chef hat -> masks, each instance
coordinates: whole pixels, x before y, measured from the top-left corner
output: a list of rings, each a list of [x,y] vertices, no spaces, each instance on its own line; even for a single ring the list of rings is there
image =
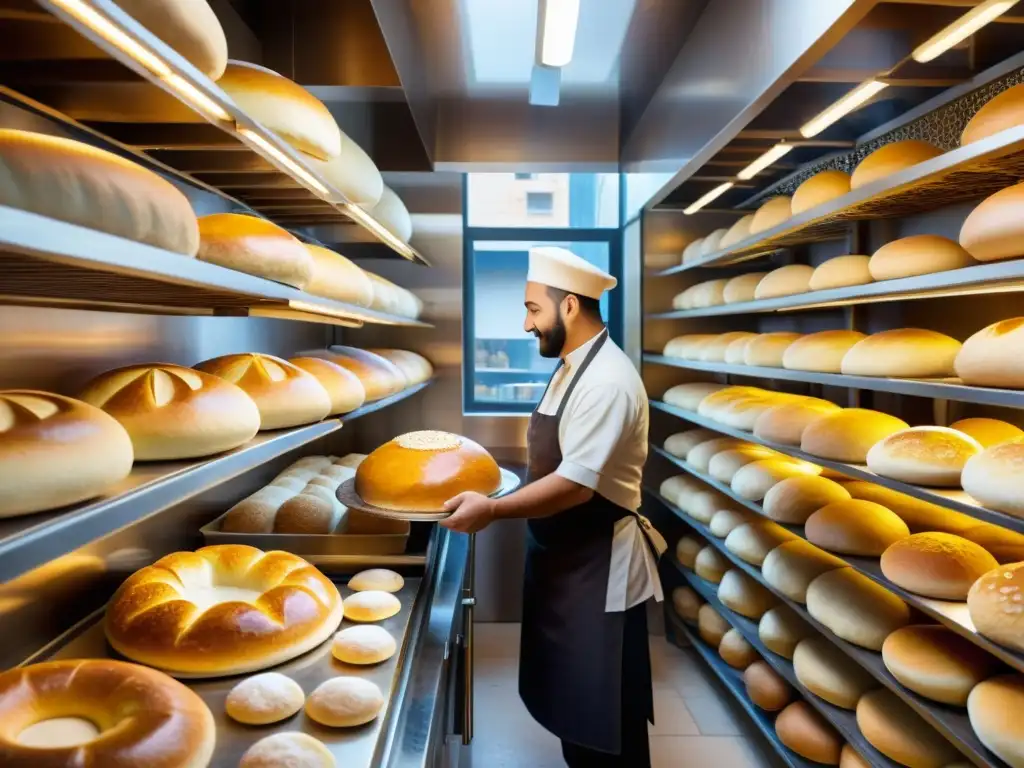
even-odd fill
[[[560,247],[543,246],[531,248],[529,252],[529,266],[527,280],[559,289],[582,296],[599,299],[602,293],[615,287],[617,283],[617,279],[568,250]]]

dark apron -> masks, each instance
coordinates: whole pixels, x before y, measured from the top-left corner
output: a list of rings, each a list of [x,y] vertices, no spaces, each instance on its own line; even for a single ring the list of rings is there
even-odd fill
[[[528,520],[519,686],[521,698],[534,719],[563,741],[618,755],[622,747],[622,706],[624,677],[629,687],[631,716],[644,716],[643,731],[653,715],[650,663],[643,604],[630,612],[632,639],[625,665],[623,655],[627,612],[605,612],[615,522],[632,513],[595,493],[590,501],[552,516]],[[572,392],[607,339],[607,331],[594,344],[567,389],[555,415],[532,413],[528,433],[529,464],[527,482],[533,482],[556,471],[562,460],[559,443],[559,422]],[[643,621],[642,632],[631,625]]]

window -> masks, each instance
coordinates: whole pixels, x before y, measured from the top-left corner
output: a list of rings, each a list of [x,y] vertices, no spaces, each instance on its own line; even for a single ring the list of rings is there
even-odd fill
[[[594,229],[619,227],[619,174],[569,173],[471,173],[466,176],[467,195],[466,220],[469,227],[507,228],[536,227]],[[544,215],[544,221],[537,220]]]
[[[545,215],[553,213],[553,194],[550,192],[527,192],[526,199],[526,205],[527,213],[533,215]]]

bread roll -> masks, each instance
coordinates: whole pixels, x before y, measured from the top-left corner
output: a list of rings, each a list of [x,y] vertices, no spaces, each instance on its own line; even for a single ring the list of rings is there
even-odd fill
[[[1021,107],[1024,103],[1024,85],[1018,84],[1003,90],[984,104],[969,121],[962,134],[960,144],[964,146],[987,138],[1010,128],[1016,127],[1024,123],[1024,112]]]
[[[697,555],[706,545],[699,539],[689,536],[682,536],[676,544],[675,552],[677,561],[682,565],[690,570],[694,569]]]
[[[291,234],[270,221],[250,215],[227,213],[217,213],[201,217],[199,221],[200,243],[197,257],[201,260],[303,289],[310,283],[314,272],[314,260],[305,246]]]
[[[702,244],[704,238],[697,238],[688,244],[684,249],[682,256],[682,263],[688,263],[699,257]]]
[[[372,348],[365,351],[379,356],[391,362],[400,369],[409,386],[417,385],[428,381],[433,377],[434,371],[432,364],[420,354],[408,350],[400,349]]]
[[[688,475],[678,475],[666,479],[659,487],[659,494],[674,504],[678,505],[683,495],[689,496],[701,486],[700,482]]]
[[[910,536],[909,528],[897,515],[879,504],[857,499],[849,499],[828,504],[815,512],[806,520],[805,535],[808,541],[821,548],[831,552],[867,557],[879,557],[891,545]]]
[[[868,452],[867,463],[869,469],[879,475],[912,484],[939,487],[960,487],[960,474],[967,461],[982,451],[982,445],[968,435],[950,428],[925,426],[912,428],[895,433],[875,444]]]
[[[776,605],[778,601],[769,591],[739,570],[733,569],[725,573],[718,588],[718,597],[723,605],[739,614],[755,620],[759,619],[766,612]]]
[[[967,461],[961,476],[962,488],[983,506],[1017,517],[1024,517],[1024,474],[1020,470],[1024,457],[1024,438],[1017,438],[986,449]]]
[[[753,445],[728,449],[715,454],[708,463],[708,474],[714,479],[726,484],[730,483],[735,474],[745,466],[756,461],[778,455],[774,450],[765,447]]]
[[[865,464],[869,449],[877,442],[898,431],[910,427],[904,421],[888,414],[867,409],[849,408],[838,412],[824,415],[813,421],[804,429],[801,439],[801,450],[812,455],[835,461],[857,464]]]
[[[704,602],[701,598],[695,591],[688,587],[678,587],[673,590],[672,595],[673,606],[677,615],[684,620],[690,622],[696,622],[699,617],[699,611]]]
[[[674,386],[665,392],[662,399],[668,404],[686,410],[695,412],[703,399],[713,393],[725,388],[725,385],[708,382],[696,382]]]
[[[777,717],[775,723],[776,734],[784,745],[801,756],[816,763],[827,765],[838,765],[843,742],[840,736],[835,730],[820,714],[804,701],[797,701],[787,706]]]
[[[729,279],[715,279],[717,280],[706,281],[695,286],[691,299],[692,303],[692,308],[705,308],[724,304],[723,291]]]
[[[810,583],[819,576],[837,568],[847,566],[844,561],[802,539],[795,539],[786,542],[769,552],[762,565],[762,574],[769,585],[790,599],[800,603],[806,603],[806,594]]]
[[[865,694],[857,704],[857,724],[867,741],[886,756],[905,766],[917,766],[921,768],[940,768],[961,759],[960,752],[907,705],[887,689],[878,689]]]
[[[731,332],[722,334],[702,346],[697,359],[706,362],[724,362],[726,350],[731,343],[738,340],[754,338],[758,334],[746,332]]]
[[[719,434],[707,429],[693,429],[671,435],[666,439],[663,446],[666,451],[676,457],[684,459],[690,450],[700,444],[716,437]]]
[[[912,533],[927,531],[938,531],[958,534],[978,525],[977,521],[973,518],[906,495],[866,481],[847,481],[844,486],[853,498],[874,502],[888,508],[905,522]]]
[[[794,216],[849,193],[851,189],[851,179],[849,174],[839,170],[825,170],[814,175],[799,185],[793,195],[791,207]]]
[[[761,334],[754,334],[754,335],[734,340],[729,345],[726,350],[724,361],[728,364],[733,365],[745,365],[744,361],[746,352],[746,348],[750,342],[757,338]]]
[[[1019,183],[996,192],[985,199],[968,215],[961,228],[959,240],[960,245],[977,261],[988,262],[1020,257],[1024,252],[1020,242],[1022,230],[1018,213],[1024,194],[1024,183]]]
[[[741,397],[720,405],[715,411],[713,418],[725,426],[746,431],[751,431],[758,417],[778,403],[794,401],[796,397],[785,393],[774,393],[764,392],[744,397]]]
[[[721,247],[720,245],[721,241],[728,232],[727,228],[720,228],[715,230],[704,238],[701,242],[698,259],[710,255],[719,251]]]
[[[961,535],[966,539],[977,544],[986,550],[1001,564],[1019,562],[1024,561],[1024,535],[995,525],[987,524],[981,524],[963,531]]]
[[[154,172],[115,154],[71,139],[12,129],[0,129],[0,204],[160,248],[189,257],[195,256],[199,247],[199,227],[189,201],[175,186]]]
[[[686,463],[702,472],[707,472],[710,467],[710,461],[716,455],[724,451],[740,447],[753,445],[736,438],[728,437],[716,437],[698,444],[692,448],[686,455]]]
[[[768,712],[775,712],[782,709],[794,699],[795,693],[790,684],[766,662],[762,660],[756,660],[745,669],[743,677],[747,694],[753,703],[761,709]]]
[[[708,339],[712,338],[717,334],[683,334],[669,340],[663,348],[663,354],[666,356],[687,359],[700,343]],[[726,385],[719,385],[723,387]]]
[[[733,628],[726,632],[719,644],[718,649],[719,654],[724,661],[735,669],[744,670],[761,657],[737,629]]]
[[[716,550],[710,546],[706,546],[697,553],[694,563],[694,570],[697,575],[706,580],[716,584],[720,583],[726,572],[732,567],[729,561]]]
[[[346,598],[344,602],[346,619],[356,622],[375,622],[382,621],[398,614],[401,609],[401,603],[392,593],[377,590],[359,591]]]
[[[792,216],[791,205],[791,198],[787,196],[778,196],[770,199],[761,205],[755,213],[750,225],[750,234],[754,235],[773,228],[781,224]]]
[[[732,506],[730,500],[722,494],[712,489],[703,489],[694,493],[687,499],[681,499],[681,508],[691,517],[706,525],[710,523],[716,513],[720,510]]]
[[[725,545],[727,550],[746,562],[758,566],[762,564],[765,558],[770,551],[781,544],[796,538],[795,534],[765,519],[735,528],[726,538]]]
[[[848,744],[844,744],[842,748],[839,765],[839,768],[871,768],[871,763],[869,762],[859,754]],[[953,765],[948,768],[955,768]]]
[[[372,283],[363,270],[339,253],[316,245],[303,244],[312,259],[311,275],[305,289],[310,294],[353,304],[360,307],[369,307],[372,302],[373,294]]]
[[[713,648],[717,648],[725,634],[731,629],[731,625],[709,604],[704,604],[699,608],[698,625],[698,631],[701,638]]]
[[[976,581],[969,590],[967,601],[970,616],[978,632],[993,641],[1017,651],[1024,651],[1024,562],[1000,566],[990,571]]]
[[[874,334],[859,342],[848,351],[842,361],[841,372],[848,375],[881,376],[909,378],[931,378],[952,376],[954,361],[961,347],[960,342],[946,335],[929,330],[915,329],[895,329]]]
[[[370,722],[376,718],[384,706],[385,700],[380,688],[370,680],[358,677],[334,677],[320,684],[308,697],[305,708],[306,715],[315,722],[328,727],[354,727]]]
[[[768,273],[762,272],[756,272],[736,276],[728,281],[723,291],[723,299],[726,304],[745,302],[754,300],[757,286]]]
[[[893,241],[879,248],[872,256],[869,263],[869,270],[874,280],[881,281],[915,276],[963,268],[976,264],[966,250],[953,241],[941,236],[925,234],[911,236]]]
[[[739,405],[766,400],[776,396],[771,393],[756,387],[749,387],[733,386],[721,390],[708,396],[701,401],[697,411],[699,415],[718,420]]]
[[[851,189],[856,189],[943,154],[942,150],[926,142],[910,139],[887,144],[874,151],[862,160],[855,169],[851,178]]]
[[[360,625],[345,628],[336,634],[332,642],[332,654],[339,662],[355,665],[372,665],[382,663],[393,657],[397,650],[396,639],[385,628],[375,625]]]
[[[386,229],[403,243],[409,243],[413,234],[413,222],[407,208],[400,198],[390,187],[385,184],[379,201],[373,207],[361,206]]]
[[[303,356],[321,357],[337,364],[355,374],[363,384],[366,395],[366,402],[374,402],[399,393],[408,386],[408,381],[400,368],[390,360],[372,352],[348,346],[333,345],[329,349],[304,352]]]
[[[754,218],[754,214],[749,214],[744,216],[732,225],[721,239],[719,245],[720,249],[727,249],[750,236],[750,228]]]
[[[851,349],[868,337],[864,334],[856,331],[844,330],[830,330],[807,335],[793,343],[784,353],[782,363],[785,368],[793,370],[803,370],[827,373],[840,373],[846,356]]]
[[[310,157],[307,161],[330,185],[340,192],[346,201],[364,208],[376,206],[383,195],[384,185],[382,175],[369,155],[354,141],[339,129],[341,140],[341,153],[325,161]]]
[[[809,282],[809,291],[816,291],[863,285],[872,282],[873,278],[869,270],[870,257],[865,255],[845,255],[832,258],[819,265],[814,271]]]
[[[329,414],[332,406],[331,397],[315,376],[285,360],[273,356],[252,353],[228,355],[204,361],[194,366],[197,370],[220,377],[238,386],[254,400],[259,410],[261,430],[280,429],[319,421]]]
[[[805,638],[814,634],[815,630],[794,611],[786,605],[780,604],[771,609],[762,616],[758,626],[759,639],[768,649],[777,654],[789,659],[793,658],[797,645]]]
[[[1020,726],[1020,714],[1024,705],[1024,676],[1016,673],[991,678],[980,683],[971,691],[967,703],[968,713],[973,730],[983,744],[1012,768],[1024,768],[1024,741]]]
[[[354,373],[328,360],[310,357],[296,357],[289,359],[290,363],[314,376],[328,393],[331,403],[330,415],[350,413],[363,405],[366,398],[364,385]]]
[[[224,72],[227,62],[228,51],[225,33],[207,0],[119,0],[119,7],[138,21],[159,39],[175,50],[193,66],[215,82]]]
[[[239,763],[239,768],[278,768],[285,765],[298,766],[305,768],[336,768],[336,762],[331,751],[319,740],[305,733],[294,731],[278,732],[260,739],[245,751]]]
[[[778,268],[768,273],[761,281],[755,290],[755,299],[762,300],[793,295],[808,292],[810,279],[814,272],[814,268],[803,264],[793,264]]]
[[[803,334],[787,332],[774,332],[762,334],[749,342],[745,350],[744,363],[751,366],[772,367],[782,367],[784,354],[787,348],[800,338]]]
[[[348,588],[353,591],[383,591],[393,593],[400,592],[404,585],[404,578],[398,573],[389,569],[379,568],[371,568],[355,574],[348,582]]]
[[[822,635],[812,635],[802,640],[796,647],[793,658],[794,671],[799,682],[814,694],[832,705],[854,711],[861,696],[879,685],[872,675]]]
[[[218,84],[243,111],[267,128],[275,132],[297,149],[322,161],[341,155],[342,141],[340,129],[326,106],[301,86],[273,71],[251,63],[230,60]]]
[[[282,673],[268,672],[243,679],[232,688],[225,701],[225,708],[227,715],[237,722],[247,725],[266,725],[287,719],[302,709],[305,701],[305,695],[300,685]]]
[[[998,322],[979,331],[966,340],[955,361],[955,372],[967,385],[1012,388],[1024,388],[1024,363],[1016,353],[1024,339],[1024,316]]]
[[[987,418],[966,418],[953,423],[950,428],[966,434],[976,440],[984,449],[1016,438],[1024,437],[1024,431],[1016,426],[1000,420]]]
[[[710,521],[709,528],[711,534],[718,538],[725,538],[734,530],[739,527],[759,520],[759,516],[750,510],[739,508],[730,508],[717,511]]]
[[[814,475],[798,475],[783,480],[772,487],[765,496],[763,502],[763,511],[766,516],[779,523],[803,525],[814,512],[832,503],[845,501],[851,498],[847,490],[834,481]]]
[[[916,693],[938,702],[955,706],[966,706],[971,688],[999,670],[998,661],[969,640],[958,635],[948,628],[936,625],[915,625],[901,628],[887,637],[882,648],[883,660],[887,668],[900,683]]]
[[[880,651],[885,638],[891,633],[909,622],[909,610],[903,601],[865,576],[850,568],[837,568],[817,577],[809,586],[807,592],[807,608],[811,616],[832,631],[837,637],[870,650]]]
[[[786,445],[800,446],[803,432],[806,427],[822,415],[838,412],[840,407],[827,401],[807,398],[800,400],[776,405],[759,415],[754,425],[753,433],[758,438]]]
[[[753,501],[761,501],[773,486],[788,478],[800,476],[812,476],[820,474],[821,468],[810,463],[784,457],[778,458],[760,459],[741,468],[734,476],[731,483],[732,490],[741,497]]]

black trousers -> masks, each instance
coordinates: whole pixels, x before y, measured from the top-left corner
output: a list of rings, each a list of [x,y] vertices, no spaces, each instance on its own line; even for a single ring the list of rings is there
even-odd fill
[[[593,750],[567,741],[562,742],[563,756],[569,768],[650,768],[648,721],[653,714],[649,712],[651,697],[651,676],[645,602],[626,611],[623,646],[623,669],[621,701],[622,730],[621,751],[618,755]]]

